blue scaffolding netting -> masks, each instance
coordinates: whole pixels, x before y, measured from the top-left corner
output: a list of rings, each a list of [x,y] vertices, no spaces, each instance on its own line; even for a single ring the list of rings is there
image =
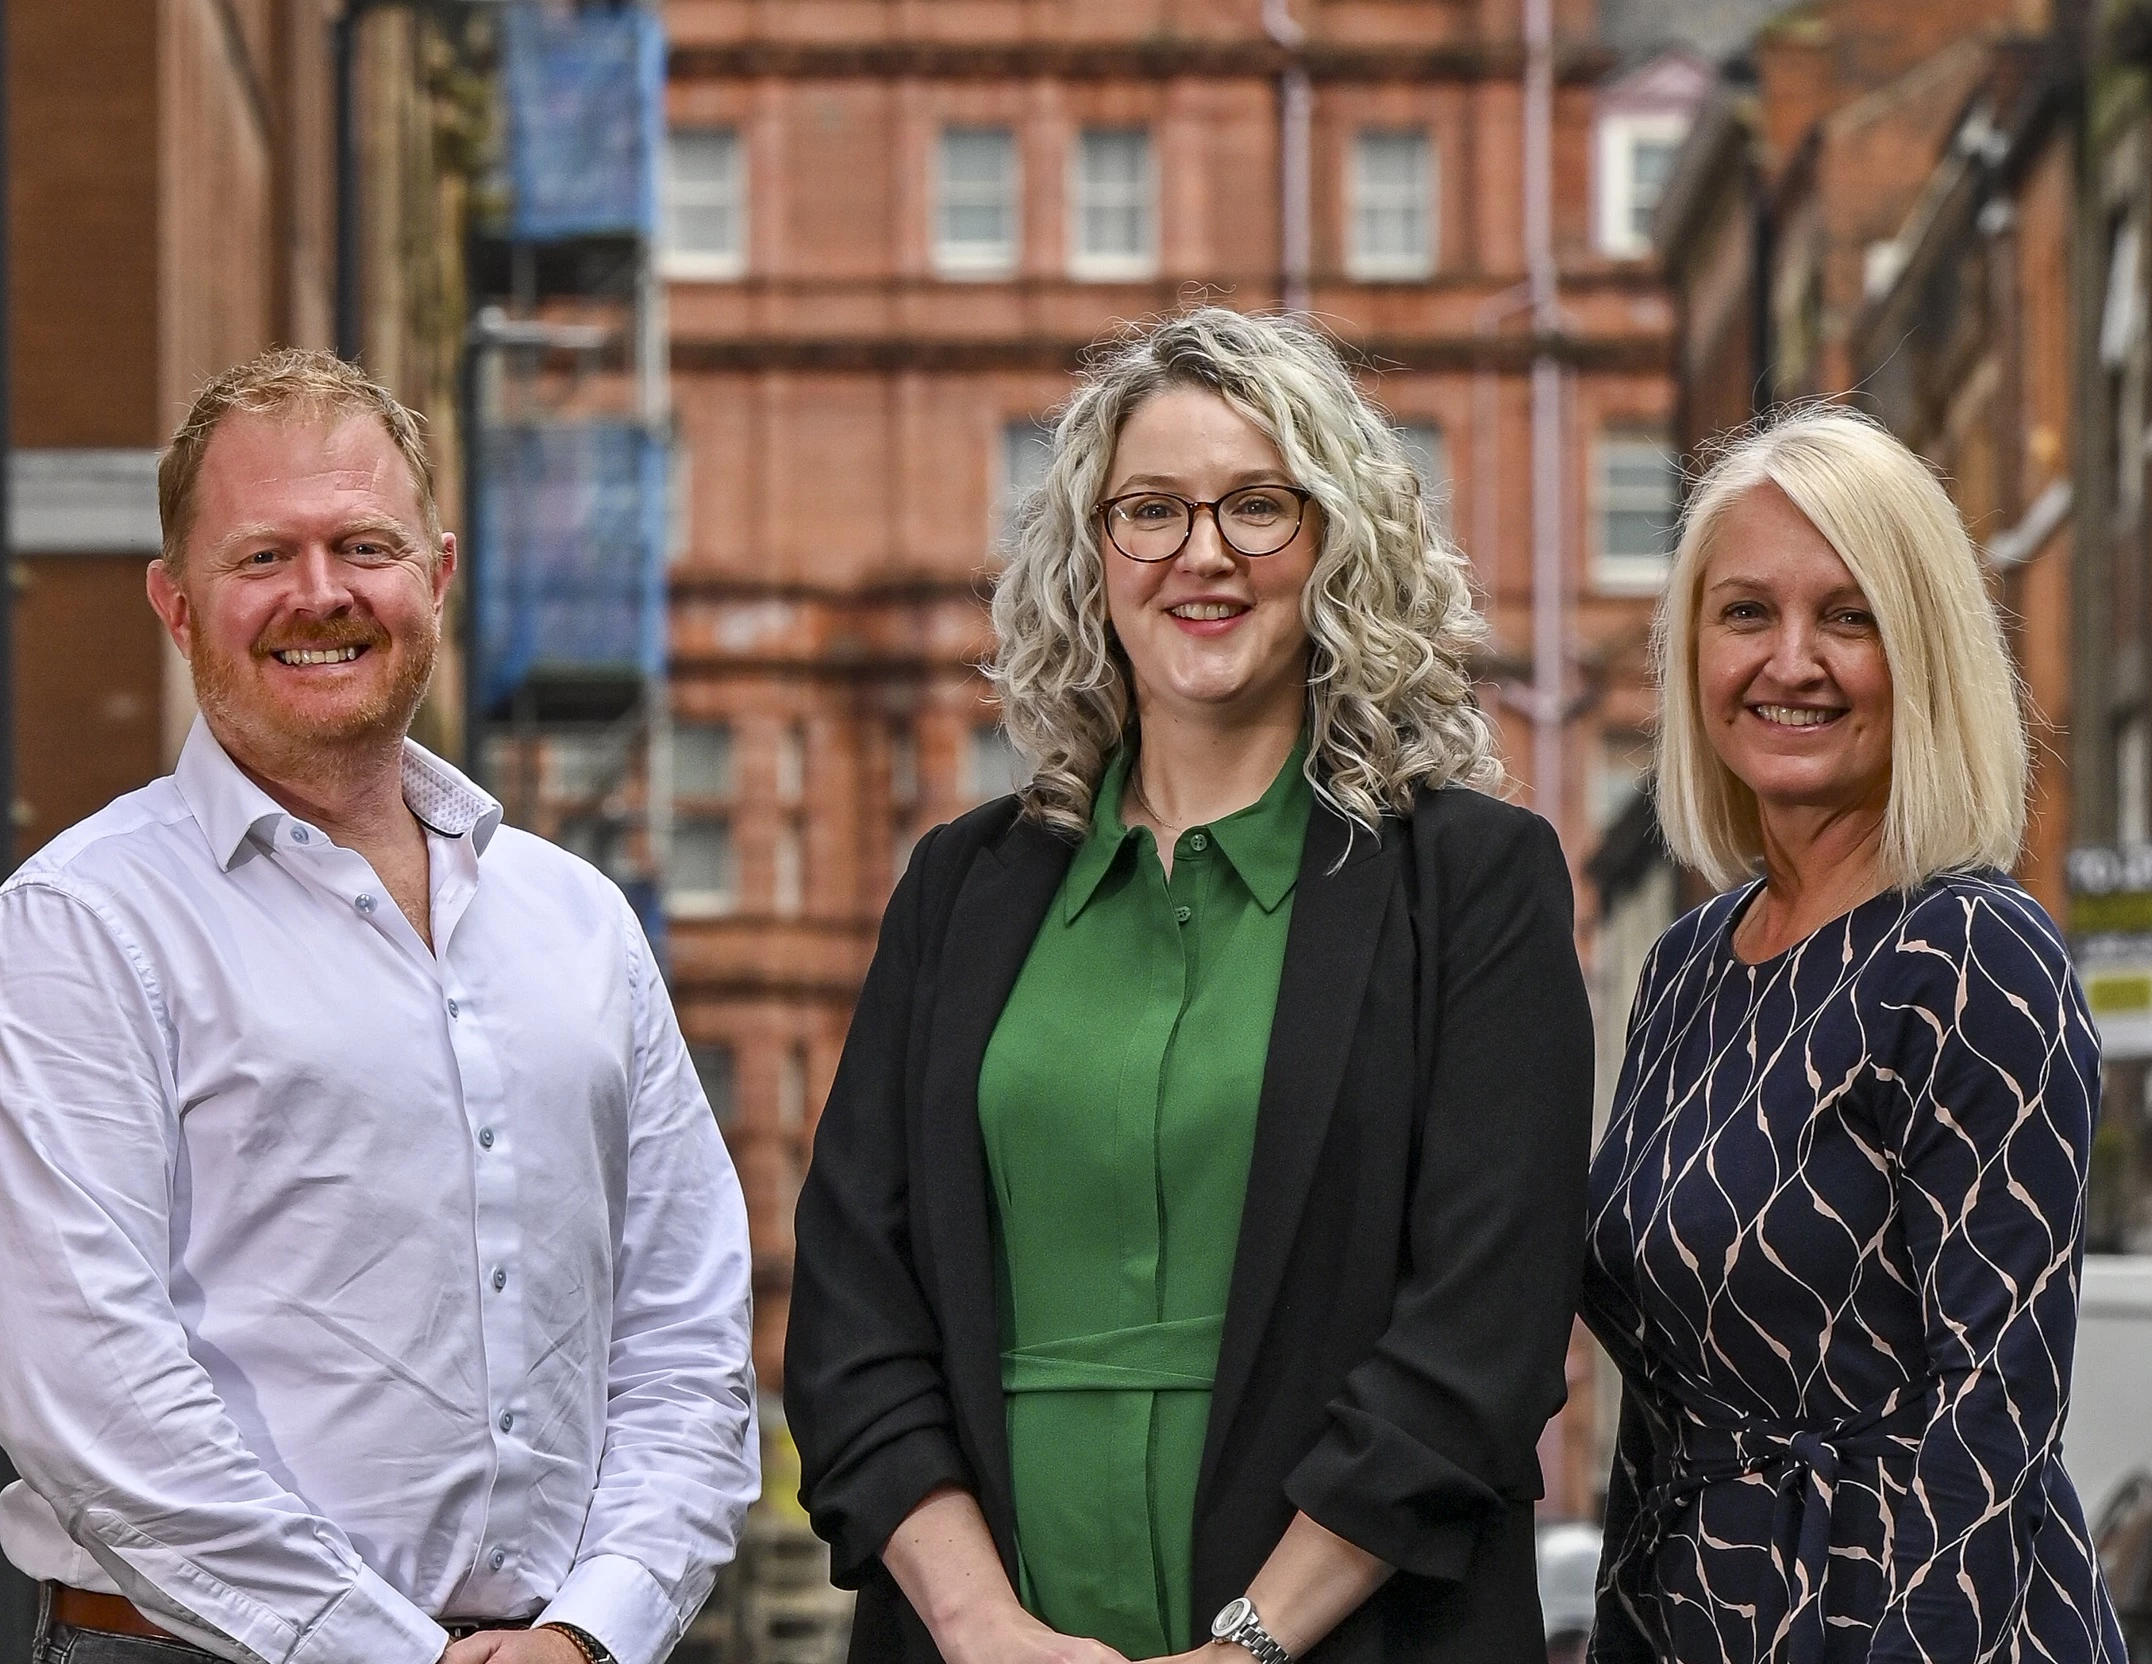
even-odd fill
[[[544,241],[603,235],[653,236],[657,222],[658,160],[663,141],[664,37],[656,12],[633,6],[609,10],[563,10],[531,0],[514,0],[505,17],[504,70],[513,199],[509,234],[517,240]]]
[[[532,681],[553,678],[646,678],[661,675],[665,660],[664,562],[667,448],[641,425],[618,420],[495,425],[479,434],[481,480],[474,526],[482,694],[488,707],[497,709]]]

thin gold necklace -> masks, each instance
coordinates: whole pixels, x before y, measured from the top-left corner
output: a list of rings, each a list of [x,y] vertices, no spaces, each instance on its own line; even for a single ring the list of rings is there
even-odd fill
[[[1196,822],[1183,823],[1176,825],[1168,821],[1153,807],[1143,789],[1141,781],[1140,760],[1131,768],[1130,783],[1137,804],[1155,825],[1171,834],[1168,841],[1176,841],[1179,833]]]

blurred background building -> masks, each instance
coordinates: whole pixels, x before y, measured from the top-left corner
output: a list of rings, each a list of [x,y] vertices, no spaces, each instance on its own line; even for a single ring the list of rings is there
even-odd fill
[[[779,1386],[794,1198],[884,902],[920,832],[1009,787],[1014,764],[978,669],[999,542],[1087,348],[1117,328],[1195,299],[1308,311],[1343,339],[1436,489],[1495,626],[1481,675],[1520,797],[1556,822],[1579,880],[1579,935],[1600,1016],[1603,1108],[1642,952],[1694,895],[1659,845],[1648,794],[1649,630],[1684,485],[1715,437],[1794,397],[1856,398],[1944,470],[2006,602],[2041,741],[2026,882],[2073,929],[2110,1049],[2072,1457],[2095,1505],[2152,1446],[2130,1393],[2152,1344],[2152,768],[2144,514],[2152,6],[2140,0],[1041,0],[97,0],[7,0],[15,857],[170,764],[192,714],[184,677],[141,598],[141,563],[156,551],[155,454],[201,380],[274,341],[337,346],[429,418],[447,523],[465,533],[457,638],[419,736],[471,768],[517,819],[620,878],[662,950],[699,1072],[746,1183],[755,1235],[759,1370]],[[688,1644],[702,1663],[841,1657],[843,1619],[794,1504],[780,1417],[747,1560]],[[1579,1336],[1571,1405],[1544,1442],[1549,1526],[1596,1518],[1614,1417],[1612,1373]],[[1574,1626],[1580,1535],[1568,1532],[1549,1617]]]

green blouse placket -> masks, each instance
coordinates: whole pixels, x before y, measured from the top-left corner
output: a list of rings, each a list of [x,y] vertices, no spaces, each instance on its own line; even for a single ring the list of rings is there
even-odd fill
[[[1025,1603],[1057,1629],[1095,1637],[1138,1659],[1191,1645],[1189,1553],[1195,1488],[1300,851],[1312,798],[1298,749],[1258,804],[1180,835],[1169,881],[1147,830],[1123,826],[1118,809],[1129,756],[1117,756],[1100,786],[1090,835],[1077,854],[1000,1019],[982,1065],[979,1098],[994,1200],[1007,1410]]]

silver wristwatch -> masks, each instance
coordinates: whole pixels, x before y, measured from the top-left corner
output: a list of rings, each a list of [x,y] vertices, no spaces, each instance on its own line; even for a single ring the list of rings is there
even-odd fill
[[[1216,1641],[1237,1644],[1253,1654],[1260,1664],[1292,1664],[1288,1652],[1264,1630],[1252,1601],[1243,1595],[1228,1603],[1217,1615],[1211,1627],[1211,1637]]]

